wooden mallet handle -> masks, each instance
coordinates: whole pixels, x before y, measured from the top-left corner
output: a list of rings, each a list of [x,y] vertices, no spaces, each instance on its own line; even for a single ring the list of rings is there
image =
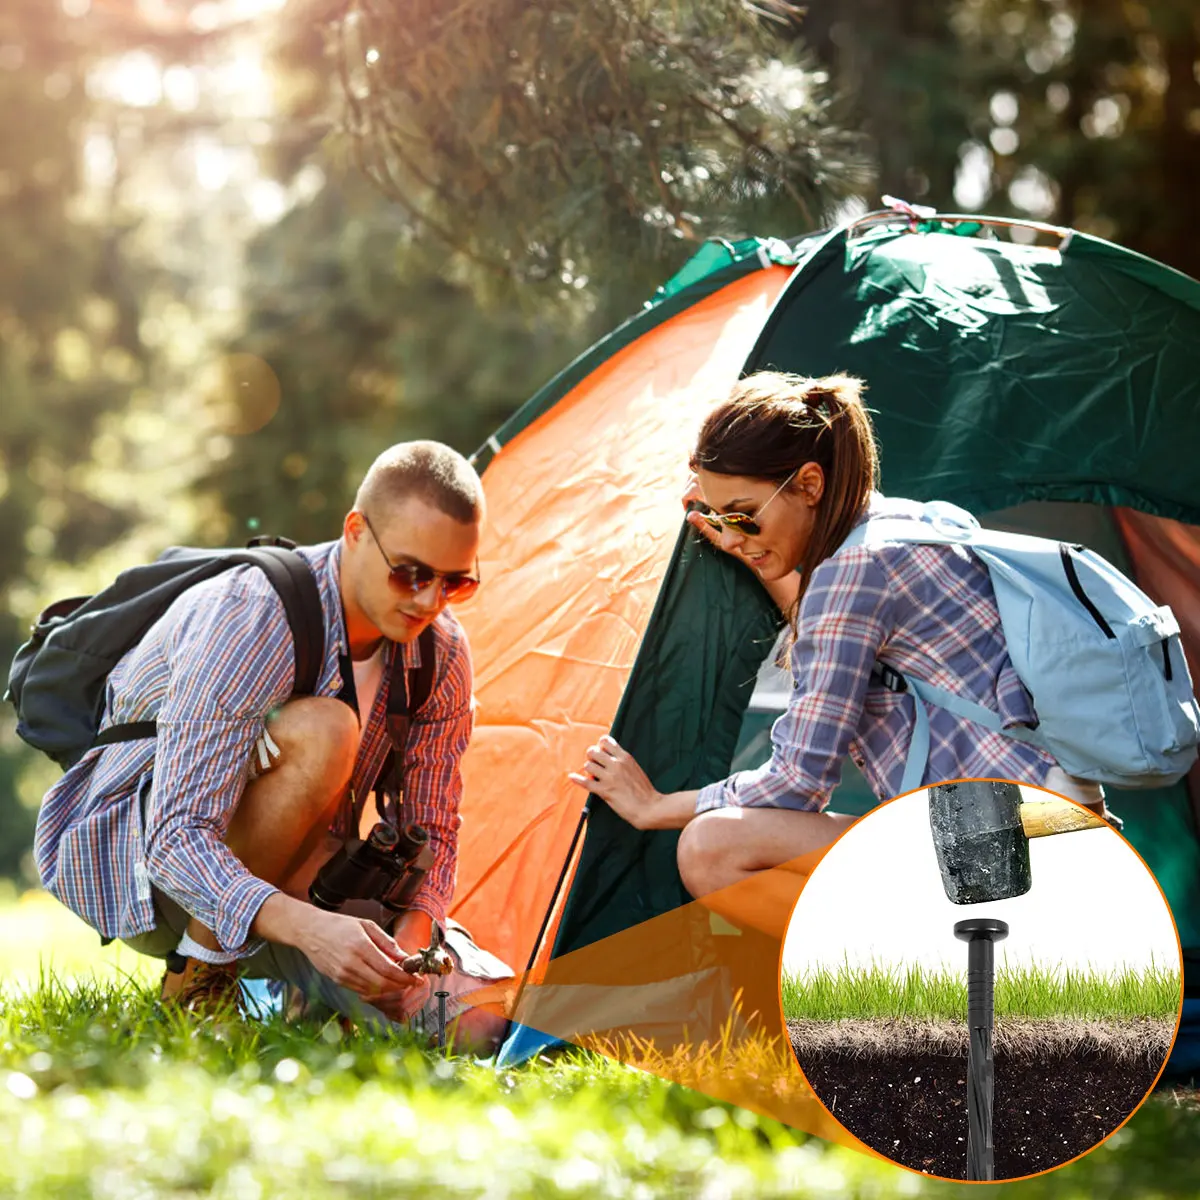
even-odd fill
[[[1022,802],[1019,810],[1023,830],[1028,839],[1088,829],[1108,827],[1108,822],[1082,806],[1063,800]]]

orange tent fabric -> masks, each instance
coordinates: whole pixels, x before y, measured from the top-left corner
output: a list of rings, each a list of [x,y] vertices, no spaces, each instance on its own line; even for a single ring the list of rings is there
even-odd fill
[[[454,915],[480,942],[518,968],[528,959],[584,801],[584,794],[567,779],[591,742],[608,729],[618,706],[680,529],[687,452],[704,413],[735,381],[790,273],[785,267],[771,267],[731,283],[623,348],[499,451],[483,475],[489,511],[481,557],[484,588],[459,613],[471,641],[478,703],[475,735],[463,763],[465,790]]]

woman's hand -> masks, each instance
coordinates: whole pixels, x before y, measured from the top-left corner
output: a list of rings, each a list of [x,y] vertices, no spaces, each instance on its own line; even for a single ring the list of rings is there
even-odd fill
[[[627,822],[638,829],[656,828],[656,811],[663,797],[653,787],[645,773],[635,760],[610,735],[603,735],[596,744],[587,749],[585,768],[568,776],[571,781],[585,790],[600,796]]]
[[[689,525],[712,545],[718,549],[726,550],[721,541],[721,532],[710,525],[698,511],[688,512],[685,519]],[[692,502],[706,503],[701,490],[697,475],[693,473],[689,478],[682,500],[685,510]]]

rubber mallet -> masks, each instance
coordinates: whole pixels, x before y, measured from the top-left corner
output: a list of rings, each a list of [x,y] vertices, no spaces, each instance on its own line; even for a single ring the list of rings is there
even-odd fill
[[[1013,783],[983,779],[936,785],[929,789],[929,814],[935,849],[946,894],[955,905],[997,901],[1028,893],[1032,885],[1028,842],[1030,838],[1105,826],[1109,823],[1085,808],[1065,800],[1022,802],[1020,788]]]

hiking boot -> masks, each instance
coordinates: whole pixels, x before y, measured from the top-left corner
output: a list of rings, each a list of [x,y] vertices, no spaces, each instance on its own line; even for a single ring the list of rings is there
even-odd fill
[[[349,1036],[356,1031],[355,1021],[348,1015],[340,1013],[312,997],[305,994],[304,990],[293,984],[284,984],[283,999],[283,1012],[285,1020],[290,1024],[302,1021],[336,1022],[338,1029],[343,1036]]]
[[[168,963],[160,993],[160,1001],[164,1006],[181,1009],[202,1016],[243,1016],[245,1012],[239,980],[239,963],[210,964],[197,959],[173,957]]]

